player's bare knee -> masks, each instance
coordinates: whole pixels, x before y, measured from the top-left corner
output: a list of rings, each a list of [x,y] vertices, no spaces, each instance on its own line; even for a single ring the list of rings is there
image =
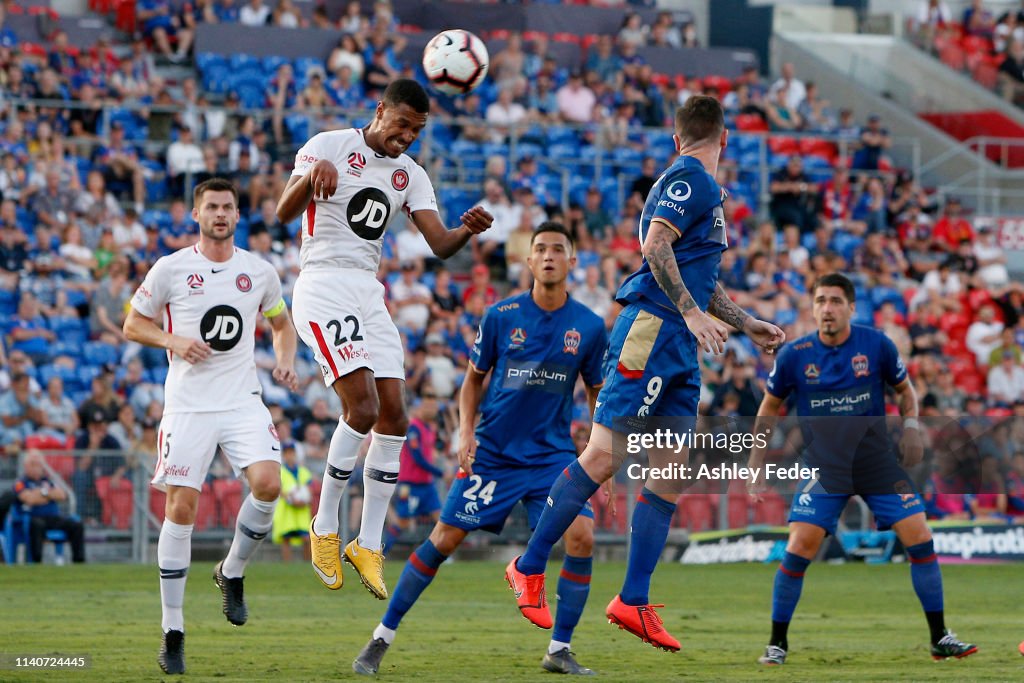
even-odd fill
[[[360,401],[354,401],[349,403],[345,421],[353,430],[364,434],[369,433],[377,422],[379,417],[379,404],[375,397],[367,397]]]
[[[594,540],[592,527],[585,527],[574,532],[571,528],[565,537],[566,553],[571,556],[576,557],[588,557],[592,556]]]
[[[601,483],[611,478],[615,472],[615,468],[612,455],[609,451],[588,446],[580,456],[579,461],[585,472],[596,482]]]
[[[924,543],[932,540],[932,535],[924,514],[920,513],[900,521],[893,525],[893,529],[896,533],[902,544],[907,547]]]
[[[266,502],[271,502],[276,500],[280,494],[280,478],[273,479],[265,477],[259,477],[250,483],[253,495],[257,499]]]
[[[459,546],[466,536],[466,532],[455,527],[441,523],[437,523],[431,533],[429,539],[440,554],[447,556],[451,555]]]
[[[193,505],[191,501],[184,497],[179,497],[173,500],[168,499],[165,508],[165,515],[167,519],[176,524],[185,525],[193,524],[195,520],[197,506]]]

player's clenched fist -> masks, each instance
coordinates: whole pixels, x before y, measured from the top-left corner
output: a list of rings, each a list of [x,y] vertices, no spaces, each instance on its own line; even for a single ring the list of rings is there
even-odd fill
[[[337,191],[339,175],[336,166],[330,161],[325,159],[321,159],[311,168],[307,175],[313,192],[313,198],[325,200],[329,199]]]
[[[191,364],[197,363],[209,357],[212,352],[211,347],[200,340],[175,336],[170,347],[173,354],[182,358]]]
[[[461,218],[462,224],[473,234],[479,234],[490,228],[493,221],[493,216],[482,207],[477,206],[470,209],[463,214]]]

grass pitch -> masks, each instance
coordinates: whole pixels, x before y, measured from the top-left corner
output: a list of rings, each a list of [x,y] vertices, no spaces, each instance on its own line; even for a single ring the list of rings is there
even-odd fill
[[[606,623],[602,610],[621,585],[624,563],[596,563],[589,605],[573,640],[578,659],[610,681],[725,680],[825,681],[972,680],[1010,681],[1024,679],[1024,659],[1016,651],[1024,632],[1020,608],[1021,568],[1014,565],[944,566],[949,627],[980,647],[979,653],[963,661],[931,662],[927,644],[927,628],[911,586],[907,565],[812,565],[790,635],[790,664],[766,670],[755,663],[767,640],[774,565],[735,565],[691,567],[663,562],[656,575],[651,598],[669,605],[661,611],[667,628],[684,644],[681,654],[660,652]],[[187,681],[310,681],[356,679],[349,666],[383,613],[385,604],[372,598],[347,566],[346,585],[338,593],[325,590],[306,564],[255,563],[249,569],[245,588],[251,616],[244,628],[231,627],[220,612],[220,595],[211,579],[212,563],[197,563],[191,567],[185,604]],[[0,670],[0,680],[99,681],[109,682],[163,680],[155,660],[160,638],[160,606],[156,566],[90,565],[65,567],[29,566],[0,568],[0,655],[91,655],[89,671]],[[460,681],[559,680],[538,667],[550,636],[521,619],[503,580],[500,562],[464,562],[446,564],[408,616],[382,666],[381,680]],[[388,586],[394,586],[403,563],[391,560],[387,568]],[[549,595],[554,596],[558,564],[549,565]]]

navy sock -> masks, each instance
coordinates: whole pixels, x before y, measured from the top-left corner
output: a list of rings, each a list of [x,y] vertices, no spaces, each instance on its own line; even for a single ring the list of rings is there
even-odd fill
[[[572,634],[582,615],[589,593],[592,569],[592,557],[573,557],[566,554],[557,586],[557,607],[552,640],[567,643],[571,642]]]
[[[411,555],[401,574],[381,623],[389,629],[397,629],[401,620],[433,579],[439,566],[445,561],[446,557],[437,550],[429,538]]]
[[[664,548],[672,518],[677,506],[659,497],[644,487],[635,506],[631,522],[629,558],[624,582],[620,595],[622,602],[627,605],[649,605],[649,593],[651,577]]]
[[[933,644],[943,637],[945,631],[943,590],[941,572],[933,541],[930,541],[907,547],[906,551],[911,563],[911,575],[913,586],[927,618]]]
[[[525,574],[540,574],[544,572],[553,546],[564,534],[588,501],[600,486],[590,478],[577,460],[571,463],[552,486],[548,498],[548,502],[531,537],[526,551],[517,562],[517,568]]]
[[[382,548],[382,552],[386,554],[390,550],[394,543],[401,534],[403,529],[397,525],[392,524],[387,526],[385,529]]]
[[[788,625],[791,620],[800,597],[805,572],[811,561],[796,555],[787,551],[776,574],[774,585],[772,605],[772,620],[773,624],[771,644],[788,649],[787,635]]]

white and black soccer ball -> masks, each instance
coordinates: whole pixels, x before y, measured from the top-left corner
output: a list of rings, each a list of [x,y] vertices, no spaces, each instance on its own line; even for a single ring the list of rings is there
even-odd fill
[[[431,39],[424,49],[422,65],[428,79],[437,90],[450,95],[464,95],[479,85],[487,74],[489,59],[488,52],[483,42],[471,32],[459,28],[441,32]]]

